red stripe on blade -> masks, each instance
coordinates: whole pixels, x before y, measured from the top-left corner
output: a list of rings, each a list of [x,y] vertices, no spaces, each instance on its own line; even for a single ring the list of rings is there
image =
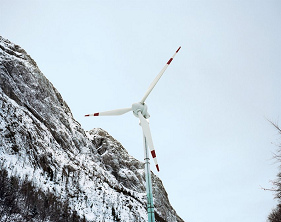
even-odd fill
[[[155,150],[154,150],[150,152],[152,153],[151,154],[154,159],[156,156]]]
[[[99,116],[99,113],[94,113],[94,116]]]
[[[168,65],[172,62],[173,58],[169,58],[171,59],[167,62]]]
[[[85,116],[85,117],[89,117],[91,115],[88,114],[86,115]]]
[[[178,53],[178,52],[181,48],[181,46],[177,49],[176,53]]]
[[[158,163],[156,166],[158,173],[160,171],[159,168]]]

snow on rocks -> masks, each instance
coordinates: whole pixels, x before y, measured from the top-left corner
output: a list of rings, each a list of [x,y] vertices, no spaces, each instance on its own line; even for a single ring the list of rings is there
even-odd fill
[[[74,119],[70,110],[60,94],[41,72],[34,61],[23,49],[0,36],[0,170],[6,170],[9,177],[15,177],[22,181],[29,181],[39,191],[52,194],[57,201],[67,203],[67,208],[76,213],[82,219],[89,221],[143,221],[147,219],[144,169],[144,164],[131,156],[123,146],[104,130],[97,128],[85,133],[80,124]],[[182,221],[170,204],[165,190],[160,179],[152,174],[155,202],[156,221]],[[16,217],[23,219],[21,214],[3,215],[2,219],[6,217]],[[43,221],[52,221],[48,217]]]

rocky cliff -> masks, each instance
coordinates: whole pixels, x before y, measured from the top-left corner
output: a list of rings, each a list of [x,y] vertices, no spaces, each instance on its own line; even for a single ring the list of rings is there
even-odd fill
[[[1,37],[0,38],[0,221],[147,221],[146,206],[144,164],[129,155],[125,148],[104,130],[100,129],[94,129],[86,133],[73,117],[69,108],[60,94],[41,72],[36,63],[22,48]],[[152,174],[156,221],[183,221],[176,213],[169,202],[167,194],[160,179]]]

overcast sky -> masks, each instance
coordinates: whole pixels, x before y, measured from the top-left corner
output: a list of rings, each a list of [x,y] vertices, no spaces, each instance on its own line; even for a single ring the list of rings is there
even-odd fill
[[[162,181],[169,195],[170,202],[177,212],[185,221],[200,222],[264,222],[276,203],[273,193],[260,189],[260,187],[271,188],[270,180],[275,180],[279,165],[271,158],[281,140],[277,132],[267,119],[276,122],[280,121],[281,99],[281,61],[281,1],[236,0],[176,1],[128,1],[82,1],[0,0],[0,35],[21,46],[30,54],[46,77],[54,84],[70,107],[76,120],[80,122],[85,130],[101,127],[122,143],[132,156],[143,161],[142,133],[137,120],[131,113],[117,117],[84,118],[84,114],[126,107],[130,107],[132,103],[140,101],[149,85],[178,47],[182,48],[146,101],[150,115],[150,125],[160,168],[159,174],[152,164],[152,169]]]

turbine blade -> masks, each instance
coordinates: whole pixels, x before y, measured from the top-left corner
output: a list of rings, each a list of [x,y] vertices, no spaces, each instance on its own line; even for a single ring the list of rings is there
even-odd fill
[[[110,116],[121,115],[126,113],[132,110],[132,108],[121,108],[123,109],[119,109],[108,111],[95,113],[93,114],[89,114],[85,115],[85,117],[94,116]]]
[[[165,65],[163,68],[153,81],[149,87],[141,101],[141,103],[144,103],[146,99],[153,89],[163,74],[170,64],[174,58],[175,56],[181,48],[182,47],[179,47],[172,57],[169,60]]]
[[[151,154],[155,163],[157,170],[158,172],[159,170],[159,166],[157,160],[155,151],[150,130],[149,125],[149,124],[146,119],[145,119],[141,113],[142,112],[138,112],[138,114],[141,124],[143,131],[145,137],[149,148],[150,148]]]

